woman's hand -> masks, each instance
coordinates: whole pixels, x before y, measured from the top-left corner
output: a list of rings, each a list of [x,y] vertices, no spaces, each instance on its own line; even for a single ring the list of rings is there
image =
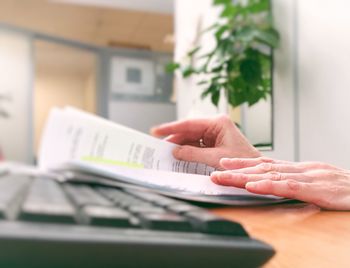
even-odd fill
[[[253,159],[223,159],[220,161],[221,167],[228,170],[221,172],[214,172],[211,176],[213,182],[221,185],[245,188],[252,193],[272,195],[299,200],[314,204],[322,208],[337,210],[350,210],[350,171],[335,167],[324,163],[314,162],[303,162],[297,163],[277,160],[261,157]]]
[[[163,136],[167,136],[166,140],[181,145],[173,151],[174,157],[180,160],[203,163],[216,168],[220,168],[219,162],[222,157],[243,157],[247,158],[260,156],[260,152],[251,145],[231,120],[226,116],[219,116],[219,117],[208,119],[193,119],[174,122],[161,125],[152,129],[151,133],[155,136],[159,137]]]

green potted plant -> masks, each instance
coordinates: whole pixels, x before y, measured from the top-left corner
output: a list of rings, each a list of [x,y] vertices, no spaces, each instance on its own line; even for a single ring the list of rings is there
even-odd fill
[[[210,34],[215,37],[216,45],[214,49],[204,54],[202,47],[198,46],[191,50],[187,54],[189,64],[184,64],[180,62],[175,62],[168,64],[167,71],[172,72],[180,70],[184,78],[196,75],[204,78],[197,84],[203,86],[202,98],[210,97],[213,104],[217,106],[221,95],[221,91],[224,91],[228,101],[232,107],[236,107],[247,102],[250,107],[262,99],[266,99],[271,93],[272,77],[271,78],[272,60],[272,50],[278,47],[279,43],[279,34],[273,26],[272,18],[270,10],[270,0],[214,0],[214,5],[223,7],[218,22],[213,25],[200,34]]]

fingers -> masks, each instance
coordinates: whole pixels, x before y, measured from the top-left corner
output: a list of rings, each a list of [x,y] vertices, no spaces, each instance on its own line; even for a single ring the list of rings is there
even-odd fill
[[[250,182],[246,184],[246,189],[250,192],[257,194],[271,195],[293,199],[297,199],[306,202],[317,204],[319,203],[320,197],[318,191],[318,187],[309,183],[302,182],[294,180],[277,181],[267,180],[263,180],[255,182]]]
[[[319,170],[323,170],[344,171],[344,170],[328,164],[320,162],[302,162],[298,163],[281,160],[276,160],[265,157],[261,157],[257,158],[224,158],[220,160],[220,165],[223,169],[234,170],[238,172],[249,173],[256,173],[258,174],[267,172],[272,171],[288,173],[297,173],[311,171]],[[244,168],[248,168],[251,167],[252,169],[243,170]],[[254,166],[257,169],[253,169]]]
[[[304,175],[305,174],[284,173],[272,172],[264,174],[253,174],[233,173],[227,171],[223,172],[214,172],[211,174],[211,178],[214,183],[225,186],[229,186],[242,188],[246,187],[246,183],[253,182],[264,180],[279,181],[288,180],[309,181],[309,177]]]
[[[218,168],[219,159],[225,156],[227,154],[224,150],[216,148],[198,148],[198,147],[183,145],[185,146],[180,146],[176,147],[173,151],[173,154],[176,159],[186,161],[203,163],[215,168]]]
[[[280,164],[294,164],[291,162],[280,160],[275,160],[265,157],[260,157],[258,158],[224,158],[220,160],[220,165],[225,169],[240,169],[244,168],[257,166],[257,165],[265,163]]]
[[[337,170],[342,171],[343,169],[336,167],[326,163],[318,162],[301,162],[297,164],[297,165],[307,170],[313,170],[317,169],[328,170]]]
[[[267,158],[255,158],[253,159],[221,159],[220,166],[232,170],[227,170],[223,172],[214,172],[211,176],[213,182],[221,185],[245,188],[250,192],[257,194],[278,196],[293,199],[297,199],[305,202],[312,203],[322,208],[331,209],[350,209],[350,200],[343,197],[349,196],[350,188],[350,173],[343,169],[338,168],[328,164],[319,162],[305,162],[297,163],[285,161],[274,160]]]
[[[312,203],[324,209],[339,210],[350,210],[349,187],[349,181],[344,179],[344,177],[338,177],[338,180],[333,181],[330,183],[321,182],[307,183],[294,180],[276,181],[268,180],[264,180],[253,182],[248,182],[246,185],[246,189],[250,192],[257,194],[271,195],[293,199],[297,199],[305,202]],[[343,175],[347,176],[344,172]],[[348,180],[350,177],[347,177]]]
[[[200,147],[200,143],[198,139],[193,140],[183,134],[173,134],[175,135],[171,135],[165,138],[166,141],[180,145],[190,145],[198,147]]]
[[[188,135],[190,132],[190,135],[197,139],[201,137],[203,133],[208,127],[209,125],[212,121],[209,119],[192,119],[190,120],[185,120],[168,123],[155,127],[151,129],[151,134],[158,137],[162,136],[166,136],[179,133],[185,133]]]
[[[302,173],[306,171],[305,169],[294,164],[283,164],[265,163],[261,163],[256,166],[230,170],[231,173],[255,174],[261,174],[274,172],[285,173]]]
[[[166,140],[166,141],[181,145],[184,144],[187,139],[183,134],[172,134],[174,135],[170,135],[164,139]]]
[[[248,182],[246,185],[246,189],[249,191],[253,193],[264,194],[272,194],[272,195],[284,197],[294,199],[299,199],[307,186],[307,184],[295,181],[295,180],[276,181],[268,180],[262,180],[260,181],[252,182]]]

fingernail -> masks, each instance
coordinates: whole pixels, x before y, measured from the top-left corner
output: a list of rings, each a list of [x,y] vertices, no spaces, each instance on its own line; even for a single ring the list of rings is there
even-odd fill
[[[210,177],[211,177],[211,179],[214,183],[219,184],[220,182],[220,177],[222,173],[223,172],[216,171],[212,173]]]
[[[211,173],[211,176],[216,177],[218,177],[221,172],[217,171],[215,171]]]
[[[156,135],[157,129],[159,127],[153,127],[150,129],[150,133],[153,135]]]
[[[181,146],[176,146],[173,150],[173,152],[179,152],[177,151],[181,150]]]
[[[175,157],[178,155],[182,148],[181,146],[178,146],[174,148],[172,152]]]
[[[211,177],[210,175],[212,181],[217,184],[219,183],[220,176],[221,172],[217,171],[215,171],[211,173]]]
[[[221,159],[220,159],[219,163],[221,167],[224,167],[226,162],[228,161],[224,158],[223,158]]]

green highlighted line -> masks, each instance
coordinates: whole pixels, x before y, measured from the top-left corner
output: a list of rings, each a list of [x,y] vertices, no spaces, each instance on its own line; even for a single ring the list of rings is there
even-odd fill
[[[84,157],[82,157],[81,160],[84,161],[100,164],[106,164],[118,166],[131,168],[138,169],[143,169],[144,167],[144,165],[143,164],[133,163],[126,162],[113,160],[96,157],[86,156]]]

